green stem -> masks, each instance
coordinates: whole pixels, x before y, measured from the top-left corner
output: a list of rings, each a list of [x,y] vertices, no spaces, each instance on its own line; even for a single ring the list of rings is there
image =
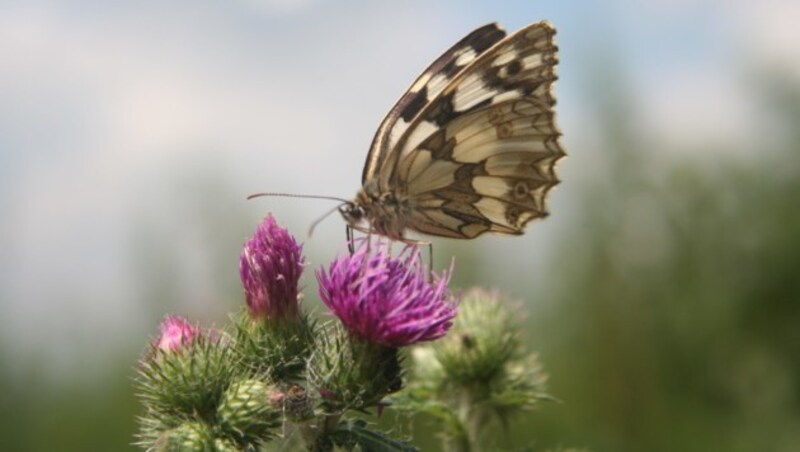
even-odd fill
[[[452,430],[452,435],[447,448],[459,452],[471,452],[480,450],[479,442],[482,435],[486,420],[485,413],[478,407],[472,394],[470,391],[464,390],[457,404],[457,417],[456,424]]]
[[[328,452],[333,450],[333,444],[328,435],[336,430],[342,414],[335,415],[323,415],[318,418],[316,422],[311,421],[303,424],[300,428],[302,436],[308,450],[312,452]]]
[[[444,450],[452,450],[456,452],[470,452],[472,443],[469,421],[471,408],[471,398],[467,392],[462,392],[460,399],[457,403],[457,409],[456,418],[450,429],[450,435],[444,436]]]

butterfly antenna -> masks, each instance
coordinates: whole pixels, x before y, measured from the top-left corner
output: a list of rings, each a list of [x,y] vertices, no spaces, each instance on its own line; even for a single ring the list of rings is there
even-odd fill
[[[284,193],[265,192],[263,193],[257,193],[249,195],[246,199],[249,200],[259,197],[287,197],[294,198],[315,199],[319,199],[339,201],[341,203],[327,212],[312,223],[308,232],[308,237],[312,236],[314,230],[319,223],[334,212],[340,209],[342,205],[352,204],[352,201],[337,197],[318,195],[308,195]]]
[[[341,205],[340,205],[330,210],[313,222],[309,228],[308,233],[308,234],[309,239],[312,235],[314,230],[319,223],[334,212],[340,209]],[[345,201],[345,204],[349,204],[349,201]]]
[[[346,204],[351,202],[345,199],[336,197],[319,195],[305,195],[299,194],[281,193],[265,192],[263,193],[257,193],[249,195],[246,199],[249,200],[259,197],[288,197],[295,198],[316,199],[320,199],[333,200],[341,202]]]

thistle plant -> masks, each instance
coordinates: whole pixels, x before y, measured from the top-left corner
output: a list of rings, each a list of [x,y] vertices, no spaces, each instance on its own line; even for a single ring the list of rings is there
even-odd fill
[[[315,326],[314,321],[300,310],[299,280],[306,264],[302,252],[302,247],[287,230],[279,226],[272,216],[268,215],[244,245],[240,258],[239,271],[244,291],[247,309],[235,319],[236,337],[236,348],[242,365],[254,373],[269,379],[287,382],[298,380],[302,378],[306,361],[310,352]]]
[[[440,413],[448,446],[467,450],[478,443],[486,421],[496,418],[505,421],[516,411],[532,407],[543,398],[544,375],[534,356],[523,354],[509,311],[497,297],[483,292],[470,292],[460,300],[448,287],[454,266],[436,275],[424,266],[417,246],[407,246],[394,256],[390,244],[380,240],[354,241],[354,251],[315,271],[319,298],[330,313],[321,319],[306,310],[298,283],[306,265],[301,244],[269,215],[244,244],[239,267],[245,302],[227,329],[209,330],[177,316],[167,316],[137,365],[136,387],[143,407],[137,444],[148,450],[260,450],[276,440],[287,446],[301,441],[306,450],[415,450],[410,439],[379,431],[371,421],[389,406],[404,414]]]
[[[438,419],[444,430],[443,445],[446,450],[468,451],[480,446],[484,434],[493,420],[505,425],[517,413],[535,408],[542,401],[556,400],[545,392],[546,375],[536,354],[526,350],[520,337],[520,326],[517,316],[519,306],[502,298],[497,293],[473,288],[462,297],[457,318],[453,327],[445,338],[433,344],[417,347],[412,354],[414,374],[407,392],[394,400],[395,408],[414,413],[423,412]]]
[[[401,360],[398,354],[399,348],[442,337],[450,327],[456,314],[456,303],[448,288],[449,276],[447,272],[430,282],[422,265],[418,249],[407,247],[399,257],[391,257],[386,246],[370,251],[364,243],[351,255],[339,258],[332,263],[327,271],[322,269],[317,272],[320,298],[340,320],[342,326],[330,328],[319,342],[320,346],[309,361],[308,376],[311,384],[325,390],[324,406],[331,416],[336,416],[346,409],[362,409],[377,405],[385,395],[399,390],[402,386]]]

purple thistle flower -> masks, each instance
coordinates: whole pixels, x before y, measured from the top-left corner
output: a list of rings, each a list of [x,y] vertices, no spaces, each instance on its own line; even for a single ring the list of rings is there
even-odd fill
[[[175,315],[171,315],[164,318],[160,326],[160,335],[155,342],[155,346],[160,349],[167,352],[174,352],[191,343],[200,333],[200,328],[189,323],[185,318]]]
[[[379,243],[374,251],[368,253],[366,240],[353,254],[342,257],[332,262],[327,272],[323,268],[316,272],[321,299],[341,321],[350,333],[366,341],[390,347],[398,347],[440,338],[448,331],[457,312],[456,304],[447,287],[451,272],[446,271],[433,282],[428,282],[428,274],[422,264],[418,247],[409,245],[396,257],[390,257],[387,246],[383,246]]]
[[[284,320],[297,317],[299,313],[298,300],[298,282],[303,270],[304,264],[301,247],[287,230],[279,226],[270,213],[260,224],[251,238],[245,242],[240,258],[240,274],[250,315],[254,319]]]

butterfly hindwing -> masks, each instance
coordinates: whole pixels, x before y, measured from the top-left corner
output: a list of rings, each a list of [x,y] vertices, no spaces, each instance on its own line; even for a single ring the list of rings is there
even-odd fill
[[[419,232],[454,237],[471,238],[488,231],[510,234],[521,234],[527,222],[547,215],[545,201],[548,190],[558,183],[555,171],[556,161],[565,155],[558,141],[560,134],[555,124],[552,108],[555,101],[549,91],[555,78],[556,48],[552,41],[553,29],[546,24],[534,24],[509,37],[475,61],[430,104],[420,123],[435,124],[436,129],[422,139],[410,141],[414,148],[398,154],[402,157],[393,168],[395,190],[401,190],[414,206],[409,224]]]
[[[552,123],[551,114],[541,112],[541,107],[523,100],[493,106],[490,111],[480,110],[469,114],[447,126],[422,144],[418,151],[405,158],[398,171],[408,175],[407,196],[414,205],[412,227],[420,232],[437,235],[470,238],[489,231],[510,234],[521,234],[527,222],[547,215],[545,200],[548,190],[558,183],[554,164],[565,154],[557,142],[559,134]]]

